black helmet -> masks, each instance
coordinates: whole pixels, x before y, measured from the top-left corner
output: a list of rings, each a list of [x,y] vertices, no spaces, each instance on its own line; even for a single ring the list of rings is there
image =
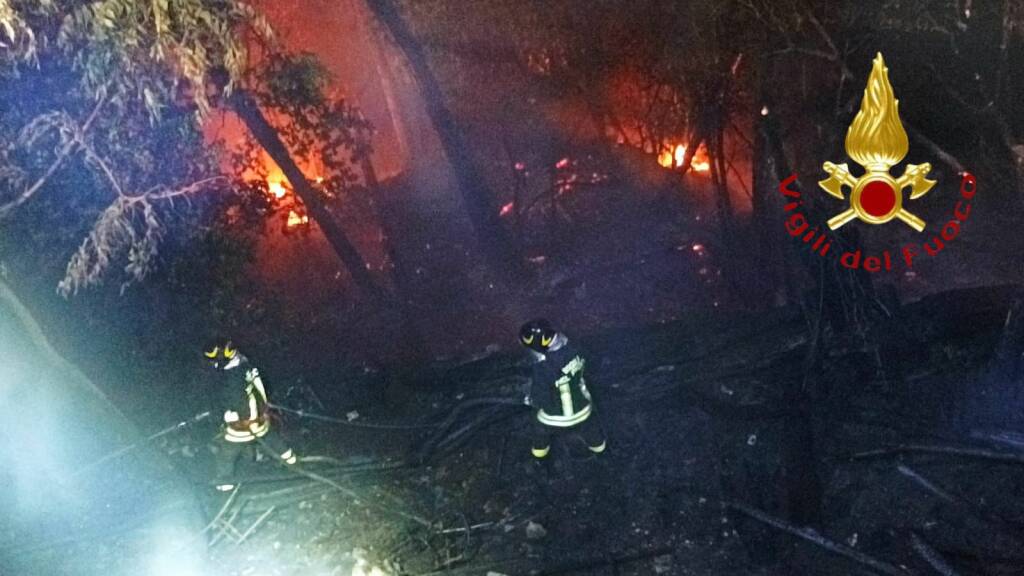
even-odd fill
[[[209,341],[203,350],[204,357],[210,364],[213,368],[219,368],[236,357],[238,353],[237,348],[234,347],[230,339],[222,338],[216,338]]]
[[[525,346],[540,353],[544,353],[550,346],[554,340],[557,333],[548,320],[540,319],[536,319],[523,324],[519,333],[520,342]]]

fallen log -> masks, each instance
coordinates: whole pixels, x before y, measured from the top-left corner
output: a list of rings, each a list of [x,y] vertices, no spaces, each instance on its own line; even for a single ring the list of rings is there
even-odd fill
[[[910,453],[947,455],[952,456],[960,456],[965,458],[989,460],[1015,464],[1024,464],[1024,455],[999,452],[989,450],[941,445],[899,445],[857,453],[850,456],[850,460],[881,458]]]
[[[985,509],[973,503],[958,495],[949,492],[905,464],[900,464],[896,469],[902,474],[912,480],[930,493],[957,509],[959,513],[968,514],[984,522],[999,526],[1015,538],[1021,535],[1020,527],[998,514]]]
[[[934,569],[943,576],[960,576],[959,572],[954,569],[943,556],[916,533],[911,533],[911,540],[914,551]]]
[[[928,492],[934,495],[944,501],[951,503],[955,501],[955,497],[945,491],[923,476],[908,466],[901,464],[896,467],[899,473],[909,478]]]
[[[914,572],[880,560],[849,547],[826,538],[820,534],[813,528],[796,526],[746,505],[734,502],[725,504],[731,508],[767,525],[800,538],[824,549],[834,554],[847,558],[883,574],[891,576],[912,576]]]

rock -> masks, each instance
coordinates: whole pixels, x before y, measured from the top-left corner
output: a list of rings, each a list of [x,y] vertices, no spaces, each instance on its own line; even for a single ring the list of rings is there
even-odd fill
[[[361,416],[360,415],[358,411],[351,411],[346,414],[347,422],[351,422],[359,418]]]
[[[655,574],[664,574],[672,572],[673,562],[673,558],[671,554],[664,554],[654,558],[654,570]]]
[[[538,540],[543,538],[547,535],[547,531],[541,524],[531,521],[529,521],[526,526],[525,530],[527,538],[531,540]]]

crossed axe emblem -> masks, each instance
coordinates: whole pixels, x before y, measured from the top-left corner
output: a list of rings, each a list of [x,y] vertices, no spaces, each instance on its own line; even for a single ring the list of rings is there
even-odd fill
[[[847,131],[845,146],[847,155],[866,169],[864,175],[858,178],[851,174],[847,164],[823,163],[823,169],[829,176],[818,185],[829,194],[844,201],[843,187],[851,188],[850,207],[827,221],[829,228],[835,230],[856,218],[871,224],[882,224],[897,218],[919,232],[924,231],[925,221],[903,208],[903,190],[909,186],[911,201],[927,194],[936,182],[926,178],[931,169],[931,163],[908,164],[903,174],[895,179],[888,172],[905,157],[909,146],[907,135],[899,118],[898,107],[883,59],[879,52],[874,60],[860,109]]]
[[[887,169],[869,171],[859,178],[852,176],[846,163],[840,164],[825,161],[823,168],[830,177],[819,182],[819,186],[829,194],[844,201],[843,186],[852,189],[849,208],[828,220],[829,229],[835,230],[857,217],[870,224],[882,224],[897,218],[919,232],[923,232],[926,222],[902,206],[903,190],[910,186],[909,199],[914,200],[924,196],[936,182],[926,178],[931,169],[930,163],[910,164],[899,178],[892,178]]]

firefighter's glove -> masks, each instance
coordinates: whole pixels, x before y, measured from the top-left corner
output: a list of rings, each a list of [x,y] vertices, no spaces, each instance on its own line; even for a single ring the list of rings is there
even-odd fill
[[[225,423],[232,423],[237,422],[241,419],[237,412],[228,410],[224,414],[223,419]]]

